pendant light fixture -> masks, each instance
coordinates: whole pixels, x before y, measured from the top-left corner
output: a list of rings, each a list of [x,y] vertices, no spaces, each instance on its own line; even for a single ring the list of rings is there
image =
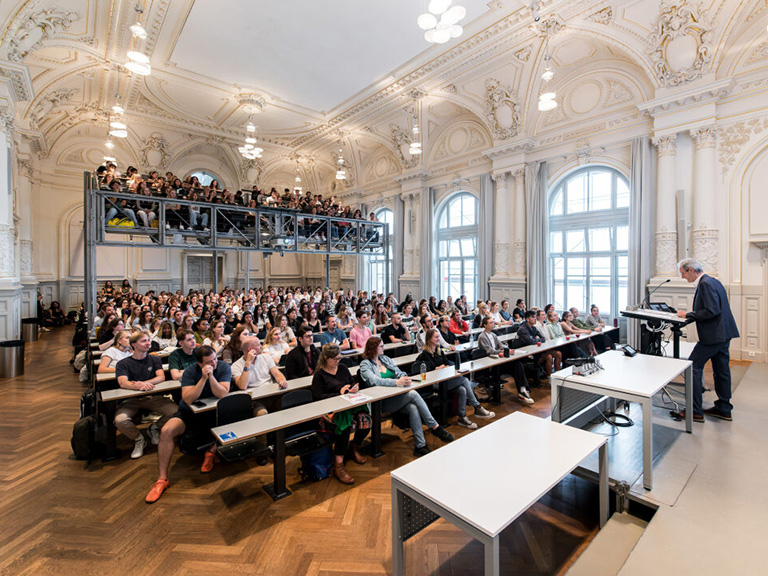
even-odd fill
[[[558,106],[556,99],[556,92],[547,86],[550,81],[554,78],[554,74],[551,68],[551,56],[548,49],[548,43],[549,37],[547,33],[544,58],[545,68],[541,75],[542,83],[542,92],[540,93],[538,105],[538,110],[544,112],[552,110]]]
[[[339,180],[346,180],[345,161],[343,157],[343,152],[341,148],[339,150],[339,155],[337,160],[337,164],[336,179]]]
[[[139,75],[145,76],[151,74],[150,58],[137,49],[135,49],[127,52],[128,60],[125,65],[128,70]],[[137,22],[129,27],[134,41],[136,45],[146,38],[147,34],[140,22],[143,9],[138,3],[134,9],[137,14]]]
[[[420,129],[418,112],[419,103],[417,99],[414,103],[414,111],[412,119],[412,135],[409,147],[409,153],[413,156],[422,155],[422,145],[420,139]]]
[[[252,116],[250,116],[246,125],[246,134],[245,143],[237,149],[245,159],[250,160],[261,158],[262,156],[263,149],[257,146],[257,135],[256,137],[257,128],[252,121]]]
[[[452,38],[459,38],[463,33],[463,28],[457,23],[466,16],[466,8],[457,5],[450,8],[451,0],[430,0],[428,7],[428,11],[420,15],[417,20],[418,26],[425,31],[424,37],[428,42],[433,43],[442,44],[447,42]]]

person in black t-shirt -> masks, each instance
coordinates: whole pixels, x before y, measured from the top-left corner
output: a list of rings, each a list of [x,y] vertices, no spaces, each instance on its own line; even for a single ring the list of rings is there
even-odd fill
[[[158,445],[160,437],[160,430],[166,422],[177,410],[176,404],[164,396],[147,395],[123,400],[117,410],[114,420],[115,425],[120,432],[134,442],[131,458],[136,459],[142,457],[146,443],[145,439],[132,420],[141,410],[160,414],[161,418],[150,426],[148,434],[153,444]],[[116,378],[120,388],[148,392],[153,390],[155,385],[165,381],[165,376],[160,358],[148,354],[151,347],[151,335],[147,332],[135,332],[130,339],[133,355],[119,361],[116,366]]]
[[[402,319],[401,314],[396,312],[392,314],[391,319],[392,323],[384,328],[381,335],[382,339],[385,343],[395,343],[408,341],[410,337],[408,329],[402,324]]]
[[[195,350],[196,363],[185,369],[181,380],[182,390],[182,400],[177,411],[163,429],[158,450],[158,479],[146,497],[146,503],[155,503],[169,486],[168,470],[175,446],[175,439],[189,428],[205,429],[209,430],[215,423],[215,411],[208,411],[196,417],[189,406],[200,399],[215,397],[221,399],[229,393],[231,378],[231,369],[228,364],[218,361],[215,350],[209,346],[202,346]],[[213,469],[215,458],[215,443],[213,452],[207,450],[201,472],[208,472]]]

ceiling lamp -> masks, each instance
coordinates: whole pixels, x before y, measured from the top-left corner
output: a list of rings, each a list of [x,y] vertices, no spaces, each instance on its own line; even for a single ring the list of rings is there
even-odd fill
[[[545,68],[541,75],[542,83],[542,91],[539,97],[538,110],[544,112],[552,110],[558,106],[556,99],[556,92],[547,88],[547,84],[554,78],[554,74],[550,66],[551,56],[548,50],[548,35],[546,41],[545,57],[544,55]]]
[[[344,168],[345,161],[344,161],[342,149],[340,147],[339,152],[339,156],[337,162],[338,166],[336,174],[336,180],[346,180],[346,172]]]
[[[105,155],[103,158],[105,163],[108,162],[116,162],[116,158],[111,156]]]
[[[266,101],[261,95],[253,93],[241,93],[236,96],[236,99],[241,109],[250,115],[261,113],[266,105]]]
[[[409,148],[409,153],[413,156],[422,154],[422,151],[420,139],[420,128],[418,120],[418,102],[415,103],[413,118],[412,137],[411,142]]]
[[[149,57],[138,51],[130,51],[126,54],[129,60],[125,65],[128,70],[134,73],[145,76],[151,74],[151,67],[149,63],[150,61]]]
[[[431,0],[428,7],[428,11],[418,17],[417,22],[418,26],[425,31],[424,37],[428,42],[442,44],[447,42],[452,38],[459,38],[463,33],[463,28],[457,23],[466,16],[466,9],[461,6],[454,6],[450,8],[451,0]]]
[[[142,26],[140,22],[143,10],[140,4],[137,4],[134,9],[137,14],[137,19],[136,23],[129,28],[133,37],[142,40],[147,37],[147,33],[143,26]]]
[[[244,159],[251,160],[263,157],[262,156],[263,149],[257,146],[256,127],[252,122],[250,116],[246,127],[247,134],[244,144],[238,148],[238,150]]]
[[[110,150],[114,149],[115,145],[110,138],[105,143],[105,147]]]
[[[114,137],[121,138],[126,138],[128,134],[126,124],[118,121],[110,121],[110,126],[109,135]]]

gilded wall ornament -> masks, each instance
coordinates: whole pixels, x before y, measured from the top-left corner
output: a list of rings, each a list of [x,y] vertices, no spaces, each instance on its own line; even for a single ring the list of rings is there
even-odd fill
[[[661,3],[660,14],[651,37],[652,47],[651,56],[656,77],[662,86],[677,86],[699,78],[707,69],[711,61],[713,24],[708,11],[699,4],[689,4],[685,1],[672,3],[666,1]]]
[[[518,133],[521,120],[520,108],[510,89],[502,86],[498,79],[490,78],[485,81],[486,95],[483,110],[495,137],[501,141],[515,137]]]

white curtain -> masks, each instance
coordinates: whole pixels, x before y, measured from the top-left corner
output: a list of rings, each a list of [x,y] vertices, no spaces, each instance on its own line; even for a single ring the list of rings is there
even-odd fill
[[[477,251],[478,261],[478,283],[476,299],[487,299],[489,295],[489,279],[492,274],[493,268],[494,240],[496,233],[494,229],[494,188],[490,175],[483,175],[480,179],[478,208],[479,222]]]
[[[546,162],[533,162],[526,166],[525,180],[527,213],[526,218],[527,225],[526,232],[527,264],[527,302],[528,307],[536,306],[543,307],[547,304],[548,247],[549,236],[548,231],[548,168]]]
[[[655,194],[656,170],[654,150],[648,137],[639,137],[632,140],[631,147],[630,192],[631,197],[629,222],[630,240],[629,246],[628,301],[631,306],[640,303],[645,297],[646,289],[652,273],[652,239],[654,235]],[[627,342],[636,349],[640,349],[640,320],[628,319]]]

